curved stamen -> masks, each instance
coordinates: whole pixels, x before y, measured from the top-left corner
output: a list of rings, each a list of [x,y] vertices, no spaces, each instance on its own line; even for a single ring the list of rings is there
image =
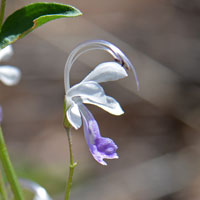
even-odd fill
[[[90,40],[92,41],[87,41],[77,46],[70,54],[68,58],[65,66],[64,75],[64,79],[65,91],[67,91],[70,87],[70,79],[69,75],[71,68],[73,64],[80,55],[82,55],[82,54],[92,50],[102,50],[106,51],[113,56],[113,58],[123,66],[125,65],[125,68],[133,71],[136,81],[137,89],[139,89],[139,83],[136,71],[134,67],[131,63],[130,61],[120,49],[114,45],[106,41],[102,40]]]

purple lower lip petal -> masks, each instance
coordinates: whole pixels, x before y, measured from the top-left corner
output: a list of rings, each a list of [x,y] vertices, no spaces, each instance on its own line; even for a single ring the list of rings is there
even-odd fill
[[[100,137],[95,140],[95,144],[97,148],[98,151],[103,153],[108,156],[111,155],[116,152],[117,148],[118,148],[113,141],[109,138]]]
[[[90,151],[92,155],[96,161],[103,165],[107,165],[107,163],[103,160],[106,159],[117,159],[118,157],[116,151],[118,147],[117,146],[113,141],[112,139],[103,137],[101,136],[98,125],[96,121],[90,111],[82,104],[81,106],[80,104],[80,108],[83,119],[84,131],[85,138],[89,147]]]

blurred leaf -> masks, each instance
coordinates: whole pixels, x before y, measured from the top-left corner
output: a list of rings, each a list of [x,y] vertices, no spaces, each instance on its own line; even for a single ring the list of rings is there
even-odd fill
[[[59,18],[72,17],[78,16],[82,14],[79,10],[71,6],[62,4],[54,3],[35,3],[28,5],[16,11],[8,17],[2,27],[0,34],[0,49],[1,49],[14,42],[17,40],[22,38],[29,33],[38,27],[48,22],[49,21],[54,20]]]

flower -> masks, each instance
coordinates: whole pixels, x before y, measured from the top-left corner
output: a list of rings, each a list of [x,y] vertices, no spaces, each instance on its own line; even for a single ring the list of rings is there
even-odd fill
[[[23,188],[24,189],[25,189],[32,192],[34,195],[34,199],[32,200],[52,200],[52,199],[44,188],[38,184],[32,181],[24,179],[19,179],[20,184]]]
[[[0,125],[2,123],[3,119],[3,113],[1,105],[0,106]]]
[[[7,65],[4,65],[0,66],[0,81],[6,85],[9,86],[16,85],[19,81],[21,77],[21,73],[19,69],[13,66]],[[13,50],[11,45],[8,46],[4,48],[5,49],[0,50],[0,61],[7,61],[13,54]]]
[[[21,73],[19,69],[13,66],[6,65],[2,65],[1,67],[0,65],[0,81],[5,84],[5,85],[10,86],[16,85],[19,81],[21,77]],[[11,45],[9,45],[3,49],[0,50],[0,61],[7,61],[13,54],[13,50]],[[3,113],[1,105],[0,107],[0,123],[2,122],[3,118]]]
[[[113,141],[112,139],[103,137],[101,136],[99,128],[97,122],[91,112],[87,108],[84,104],[90,104],[95,105],[114,115],[120,115],[124,113],[119,103],[115,99],[111,97],[106,95],[103,89],[99,83],[118,80],[127,77],[128,75],[125,69],[131,69],[135,75],[137,87],[139,88],[139,81],[138,81],[135,69],[127,57],[123,53],[122,51],[112,44],[106,41],[100,40],[94,40],[92,41],[88,41],[79,45],[72,51],[67,60],[65,67],[64,78],[65,84],[65,88],[66,96],[65,94],[66,108],[66,116],[71,126],[72,126],[76,129],[80,128],[83,121],[85,139],[89,147],[90,151],[92,155],[96,161],[103,165],[108,165],[103,159],[114,159],[118,158],[116,151],[118,147]],[[109,62],[104,62],[100,64],[92,71],[79,83],[71,87],[70,86],[70,81],[69,77],[70,70],[73,64],[78,57],[84,53],[96,49],[102,50],[106,51],[112,55],[115,61]]]

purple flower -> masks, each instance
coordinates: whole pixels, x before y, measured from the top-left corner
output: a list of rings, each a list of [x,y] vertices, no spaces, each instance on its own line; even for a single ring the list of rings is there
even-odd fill
[[[116,151],[118,147],[117,146],[110,138],[106,138],[101,136],[97,122],[94,118],[91,112],[82,104],[81,106],[80,104],[80,109],[83,120],[84,129],[84,133],[86,141],[89,147],[90,151],[92,155],[96,161],[103,165],[107,165],[107,163],[102,159],[117,159],[118,157]]]
[[[118,147],[110,138],[106,138],[101,136],[98,125],[92,114],[90,112],[83,104],[91,104],[97,106],[114,115],[120,115],[124,113],[119,103],[115,99],[111,97],[106,95],[103,89],[99,83],[118,80],[127,77],[128,75],[125,69],[131,69],[134,73],[136,80],[137,87],[139,88],[139,84],[136,73],[135,69],[131,63],[125,55],[117,47],[110,43],[105,41],[99,40],[94,40],[83,43],[76,47],[69,56],[66,63],[64,76],[65,86],[66,95],[65,96],[67,110],[66,113],[67,118],[70,124],[76,129],[80,128],[83,122],[85,138],[89,147],[91,153],[96,161],[103,165],[107,165],[104,159],[114,159],[118,158],[116,151]],[[106,51],[113,56],[115,61],[109,62],[105,62],[100,64],[92,71],[79,83],[71,87],[70,86],[70,81],[69,77],[70,70],[73,64],[77,58],[85,52],[97,49]]]
[[[3,119],[3,113],[1,105],[0,107],[0,123],[2,123]]]

